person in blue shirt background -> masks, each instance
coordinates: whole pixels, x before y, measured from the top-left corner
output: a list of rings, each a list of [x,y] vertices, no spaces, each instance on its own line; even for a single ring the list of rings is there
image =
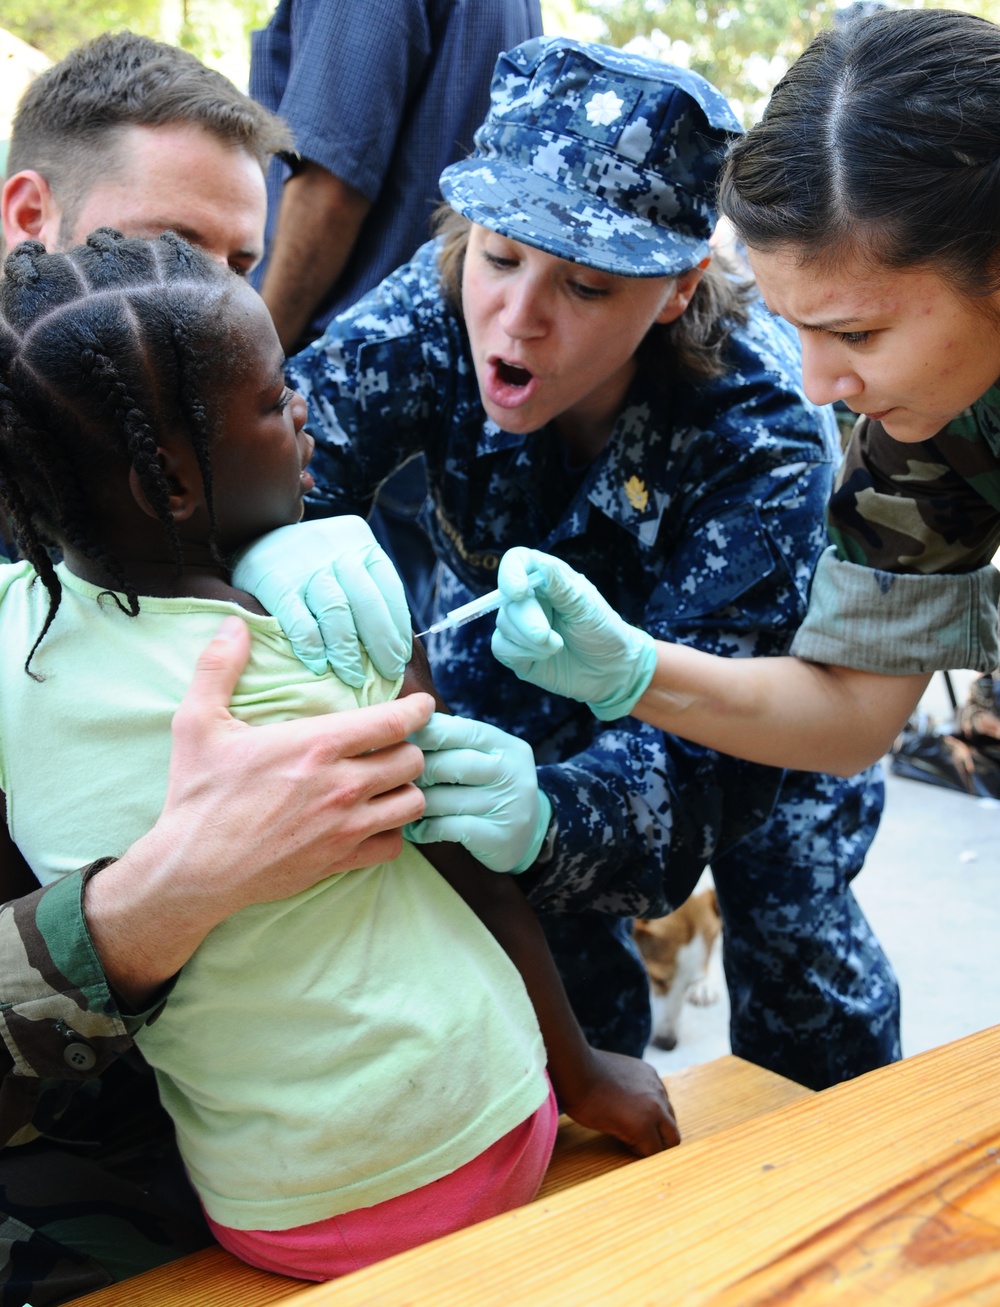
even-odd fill
[[[440,199],[437,180],[444,166],[465,156],[488,105],[491,74],[498,53],[542,32],[539,0],[366,0],[281,0],[265,28],[252,34],[250,94],[290,126],[296,149],[272,160],[267,173],[268,204],[265,257],[250,277],[268,306],[286,354],[294,353],[320,335],[334,314],[346,309],[409,258],[430,235],[430,218]],[[417,521],[427,487],[422,462],[417,458],[382,487],[370,520],[374,532],[396,560],[414,618],[422,621],[431,586],[435,555]]]

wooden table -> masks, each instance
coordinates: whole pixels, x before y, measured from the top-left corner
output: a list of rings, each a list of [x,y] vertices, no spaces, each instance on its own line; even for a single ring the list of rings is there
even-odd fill
[[[73,1307],[266,1307],[302,1295],[303,1282],[267,1274],[244,1265],[219,1248],[215,1246],[75,1300]],[[727,1056],[679,1071],[665,1078],[683,1139],[678,1152],[711,1135],[811,1095],[810,1090],[734,1056]],[[554,1155],[535,1204],[547,1204],[555,1194],[595,1177],[637,1164],[637,1159],[615,1141],[563,1118],[560,1122]]]
[[[993,1305],[1000,1303],[1000,1026],[815,1095],[667,1153],[603,1174],[539,1202],[336,1281],[285,1298],[285,1307],[579,1307],[693,1306],[740,1307],[780,1303],[783,1307]]]

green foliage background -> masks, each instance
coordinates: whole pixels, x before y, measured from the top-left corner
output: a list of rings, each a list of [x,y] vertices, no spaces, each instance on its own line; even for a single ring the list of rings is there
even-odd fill
[[[771,87],[818,29],[832,22],[844,0],[631,0],[541,0],[546,32],[562,32],[621,46],[636,42],[643,51],[692,67],[720,87],[748,123],[757,117]],[[0,24],[56,60],[75,45],[101,32],[126,26],[183,45],[245,86],[249,52],[249,31],[266,23],[276,0],[1,0]],[[952,0],[952,6],[1000,21],[1000,0]],[[920,0],[901,0],[917,7],[933,7]]]
[[[108,3],[104,0],[30,0],[4,0],[0,13],[0,25],[56,60],[77,44],[103,31],[123,27],[155,35],[158,27],[161,6],[158,0],[122,0],[118,3]]]
[[[758,117],[771,88],[820,28],[830,25],[838,11],[853,7],[845,0],[710,0],[547,0],[543,0],[547,30],[560,31],[622,47],[634,41],[641,50],[692,68],[717,85],[735,105],[748,125]],[[947,6],[915,0],[902,0],[891,7],[937,8],[950,7],[1000,21],[1000,0],[950,0]],[[586,24],[586,31],[574,32],[575,25]]]
[[[1,0],[0,25],[56,60],[80,43],[104,32],[126,28],[182,45],[210,63],[233,56],[248,64],[248,35],[253,28],[264,26],[275,6],[274,0]],[[242,40],[246,47],[246,54],[226,48]]]

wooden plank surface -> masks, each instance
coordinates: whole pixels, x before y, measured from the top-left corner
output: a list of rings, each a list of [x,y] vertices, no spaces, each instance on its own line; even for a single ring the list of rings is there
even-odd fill
[[[267,1274],[247,1267],[215,1246],[77,1300],[78,1307],[263,1307],[303,1292],[303,1282]],[[739,1058],[728,1056],[664,1077],[683,1137],[682,1146],[811,1095],[809,1090]],[[637,1161],[622,1145],[563,1117],[561,1121],[554,1156],[536,1202],[544,1201],[563,1189]]]
[[[878,1195],[784,1254],[775,1264],[764,1266],[711,1299],[717,1307],[745,1307],[779,1301],[789,1307],[818,1307],[867,1301],[910,1307],[929,1307],[945,1303],[1000,1304],[1000,1131],[994,1129],[962,1144],[907,1182]]]
[[[630,1307],[709,1304],[726,1307],[883,1303],[896,1307],[1000,1303],[1000,1036],[1000,1026],[860,1078],[655,1158],[647,1159],[337,1281],[304,1290],[289,1301],[296,1307],[511,1307]]]
[[[64,1307],[208,1307],[265,1307],[301,1294],[304,1281],[269,1274],[246,1265],[217,1246],[212,1246],[132,1278],[76,1299]]]
[[[812,1095],[811,1090],[737,1057],[729,1055],[710,1062],[689,1067],[664,1078],[682,1137],[683,1146]],[[633,1163],[638,1159],[615,1140],[582,1127],[563,1116],[560,1123],[554,1155],[536,1202],[580,1182]]]

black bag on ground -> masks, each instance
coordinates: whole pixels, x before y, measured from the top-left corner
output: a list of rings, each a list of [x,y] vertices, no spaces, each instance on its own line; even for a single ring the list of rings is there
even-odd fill
[[[1000,798],[1000,678],[984,674],[971,685],[967,701],[957,715],[956,733],[945,733],[921,729],[920,719],[911,719],[892,746],[890,767],[894,774],[979,797]]]

